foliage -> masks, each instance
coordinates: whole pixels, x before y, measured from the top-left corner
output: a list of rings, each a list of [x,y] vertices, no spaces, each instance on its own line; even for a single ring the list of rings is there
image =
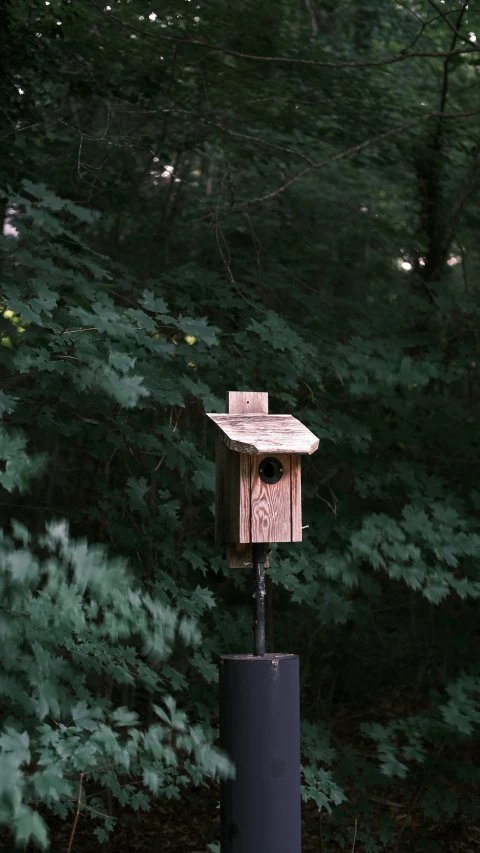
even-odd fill
[[[2,261],[0,486],[7,519],[20,519],[36,540],[55,519],[66,517],[73,535],[127,557],[145,597],[202,625],[203,643],[186,656],[178,647],[155,670],[160,686],[210,739],[216,726],[216,656],[251,647],[249,572],[227,570],[213,531],[213,446],[203,412],[222,409],[226,389],[269,390],[272,412],[295,412],[321,439],[321,451],[304,462],[304,545],[273,547],[268,589],[269,647],[301,654],[304,721],[303,796],[322,808],[324,843],[351,846],[353,825],[358,825],[357,845],[373,851],[408,836],[386,812],[377,822],[371,797],[395,789],[408,814],[418,808],[427,824],[475,807],[479,781],[468,761],[478,742],[477,600],[479,591],[478,392],[479,273],[478,118],[478,49],[469,35],[476,25],[474,4],[346,0],[333,4],[252,3],[192,5],[172,0],[156,12],[140,1],[35,4],[25,1],[8,5],[2,26],[10,89],[5,109]],[[124,700],[103,706],[92,685],[89,708],[103,708],[95,724],[115,730],[115,707],[139,716],[131,742],[153,722],[152,683],[124,685]],[[104,664],[112,690],[125,647],[112,641],[105,645]],[[31,739],[20,748],[38,754],[24,709],[12,728]],[[158,795],[181,783],[181,766],[158,781]],[[32,805],[27,769],[22,803]],[[44,654],[59,654],[46,636]],[[74,772],[89,772],[88,755]],[[115,779],[102,782],[115,793]]]
[[[189,725],[185,712],[179,709],[171,693],[173,686],[167,671],[159,671],[159,664],[168,658],[177,633],[187,645],[200,642],[189,618],[178,615],[145,592],[128,574],[121,560],[108,560],[104,548],[70,540],[65,523],[50,524],[45,535],[32,544],[27,529],[16,522],[12,538],[2,533],[0,587],[2,604],[0,627],[2,641],[0,691],[2,710],[2,727],[0,737],[0,822],[11,827],[18,843],[32,840],[43,848],[47,848],[47,828],[37,809],[44,805],[65,818],[74,808],[80,783],[82,807],[90,815],[102,814],[105,808],[98,789],[107,788],[121,804],[149,810],[149,793],[157,795],[160,790],[174,798],[189,781],[230,773],[229,763],[210,743],[200,727]],[[120,704],[122,686],[144,684],[154,700],[155,721],[143,730],[137,713]],[[106,816],[105,826],[95,830],[100,840],[115,823]],[[85,789],[91,790],[87,803]]]

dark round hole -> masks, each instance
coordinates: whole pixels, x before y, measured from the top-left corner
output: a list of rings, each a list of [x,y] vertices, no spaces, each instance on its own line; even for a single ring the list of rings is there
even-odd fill
[[[263,483],[273,484],[279,482],[283,475],[284,471],[282,463],[277,459],[273,457],[268,457],[261,461],[259,468],[259,476]]]
[[[275,466],[270,462],[266,462],[263,467],[263,471],[266,478],[270,478],[274,477],[275,473]]]

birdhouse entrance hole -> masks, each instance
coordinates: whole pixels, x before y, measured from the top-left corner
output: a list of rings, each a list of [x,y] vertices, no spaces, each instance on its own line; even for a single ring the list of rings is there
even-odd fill
[[[282,463],[277,459],[273,457],[268,457],[263,459],[259,466],[259,476],[263,483],[270,484],[274,484],[279,482],[283,478],[284,470]]]

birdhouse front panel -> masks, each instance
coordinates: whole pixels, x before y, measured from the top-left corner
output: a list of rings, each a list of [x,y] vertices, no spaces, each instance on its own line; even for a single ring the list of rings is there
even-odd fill
[[[299,455],[285,454],[262,454],[256,455],[240,454],[228,449],[221,440],[217,440],[216,449],[216,540],[228,543],[279,542],[302,541],[301,520],[301,468]]]
[[[251,463],[250,479],[251,493],[251,542],[285,542],[296,541],[299,531],[292,532],[292,508],[294,500],[292,488],[292,475],[294,480],[300,474],[299,457],[286,454],[274,456],[270,454],[263,454],[250,457]],[[295,519],[301,512],[301,506],[295,506]],[[300,500],[300,490],[296,489],[295,494]],[[301,538],[301,522],[300,524],[300,540]]]

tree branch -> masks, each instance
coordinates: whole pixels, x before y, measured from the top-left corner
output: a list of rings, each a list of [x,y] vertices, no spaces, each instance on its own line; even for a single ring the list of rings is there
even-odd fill
[[[477,145],[473,152],[472,164],[464,182],[462,190],[457,200],[449,225],[445,243],[445,251],[447,251],[450,245],[457,227],[458,221],[468,199],[474,189],[479,157],[479,149]]]
[[[459,23],[453,24],[449,17],[448,17],[451,12],[441,10],[436,4],[435,0],[426,0],[429,4],[437,13],[439,18],[443,19],[455,36],[471,45],[476,51],[480,51],[480,45],[478,45],[474,42],[470,41],[468,35],[462,34],[459,28]],[[465,3],[460,11],[459,21],[463,16],[464,12],[468,10]]]
[[[77,808],[71,833],[70,837],[69,842],[67,853],[71,853],[76,829],[80,812],[82,805],[82,793],[84,773],[80,773],[79,783],[79,787],[77,801]]]
[[[446,58],[443,64],[442,80],[439,105],[439,113],[432,139],[430,149],[430,156],[422,162],[417,162],[417,175],[420,182],[421,206],[424,229],[428,239],[428,248],[426,254],[426,261],[421,279],[433,303],[433,296],[427,283],[434,280],[445,261],[448,248],[442,210],[444,206],[442,188],[442,163],[444,128],[443,117],[446,113],[449,82],[450,60]],[[457,35],[465,10],[464,4],[457,15],[449,50],[456,48]]]
[[[296,57],[268,56],[246,54],[235,50],[198,39],[184,39],[158,35],[143,28],[127,23],[111,12],[106,12],[93,0],[89,0],[90,4],[103,16],[113,21],[130,32],[139,34],[145,37],[170,43],[196,46],[251,62],[264,62],[274,64],[298,65],[336,69],[377,67],[397,63],[416,58],[433,58],[444,59],[459,55],[473,53],[479,50],[479,46],[469,42],[469,47],[462,48],[452,51],[415,51],[405,52],[377,60],[353,61],[348,60],[339,62],[300,58]]]
[[[449,113],[435,111],[427,114],[415,120],[377,135],[368,139],[363,142],[345,149],[329,158],[318,162],[304,169],[295,175],[278,188],[260,197],[255,198],[235,207],[235,210],[242,209],[253,204],[262,202],[270,199],[280,194],[301,178],[312,171],[359,152],[368,146],[420,125],[433,118],[438,118],[446,120],[460,118],[467,118],[480,115],[480,109],[470,111]]]
[[[440,105],[440,111],[442,114],[445,110],[448,89],[449,75],[449,58],[446,58],[444,62],[443,82]],[[450,50],[453,50],[457,41],[458,28],[460,25],[464,14],[466,10],[464,5],[459,14],[456,25],[453,25],[449,20],[448,23],[453,31],[453,36],[451,41]]]
[[[262,137],[245,134],[232,130],[224,126],[203,118],[187,110],[175,108],[172,108],[172,113],[180,113],[191,116],[197,120],[209,126],[214,127],[227,134],[232,136],[261,144],[278,151],[290,154],[298,158],[306,161],[312,168],[316,164],[307,156],[287,146],[281,146],[264,139]]]

